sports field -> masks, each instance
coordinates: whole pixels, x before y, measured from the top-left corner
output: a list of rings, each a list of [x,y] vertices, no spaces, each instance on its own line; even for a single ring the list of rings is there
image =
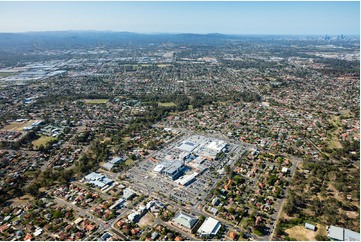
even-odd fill
[[[108,99],[84,99],[84,102],[87,104],[104,104],[108,102],[110,100]]]
[[[47,143],[51,142],[52,141],[56,140],[56,138],[52,137],[45,136],[41,136],[41,137],[34,141],[32,143],[34,147],[34,149],[40,149],[38,148],[42,145],[45,147]]]
[[[176,107],[177,105],[173,102],[163,102],[165,103],[161,102],[158,102],[158,106],[161,107]]]
[[[37,121],[38,120],[28,120],[30,121],[17,122],[13,122],[3,128],[2,130],[7,131],[22,131],[24,127],[31,127],[33,123]]]

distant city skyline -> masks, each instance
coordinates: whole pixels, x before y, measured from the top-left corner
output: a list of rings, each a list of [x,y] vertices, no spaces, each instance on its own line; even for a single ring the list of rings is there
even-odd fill
[[[123,31],[143,33],[201,33],[244,34],[288,34],[335,35],[339,34],[360,35],[360,1],[345,2],[261,2],[254,2],[0,2],[0,32],[58,31],[74,30]]]

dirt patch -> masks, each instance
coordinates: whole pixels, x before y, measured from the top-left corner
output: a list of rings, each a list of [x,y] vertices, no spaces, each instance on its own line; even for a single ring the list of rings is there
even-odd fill
[[[355,219],[357,216],[358,215],[357,212],[351,211],[347,211],[346,213],[347,217],[352,218],[350,219]]]
[[[25,128],[23,127],[32,127],[32,124],[37,121],[39,120],[28,120],[30,121],[17,122],[13,122],[3,128],[2,130],[7,131],[21,131]]]
[[[317,225],[317,230],[315,231],[310,230],[305,228],[302,224],[302,227],[301,225],[290,228],[284,231],[290,236],[288,237],[293,238],[299,241],[313,241],[317,240],[315,238],[317,234],[326,236],[326,227],[322,225],[318,224]]]
[[[29,195],[25,195],[19,198],[16,198],[12,200],[12,206],[15,207],[24,207],[31,203],[32,203],[33,199],[33,197]]]
[[[151,224],[154,220],[152,215],[148,213],[146,215],[142,217],[138,223],[139,226],[141,227],[145,227]]]

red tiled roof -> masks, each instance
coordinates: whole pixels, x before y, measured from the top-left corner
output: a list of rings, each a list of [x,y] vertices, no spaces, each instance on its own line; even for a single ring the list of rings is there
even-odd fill
[[[24,239],[24,241],[28,241],[32,240],[33,237],[32,236],[30,233],[27,233]]]

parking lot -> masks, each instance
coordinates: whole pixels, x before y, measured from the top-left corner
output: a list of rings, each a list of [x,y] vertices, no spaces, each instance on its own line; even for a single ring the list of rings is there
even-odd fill
[[[225,156],[218,160],[206,160],[201,164],[208,168],[196,177],[194,181],[185,186],[180,185],[176,182],[161,174],[153,171],[154,168],[157,164],[157,162],[147,159],[140,162],[134,167],[127,171],[127,176],[134,189],[137,189],[143,193],[148,195],[153,194],[157,194],[165,196],[172,201],[179,204],[188,205],[194,205],[198,199],[209,193],[210,189],[216,182],[222,178],[222,176],[214,171],[221,168],[225,165],[231,165],[239,155],[235,155],[241,152],[243,148],[241,145],[229,144],[227,151]],[[161,150],[156,152],[152,157],[160,161],[164,159],[178,159],[182,152],[176,148],[178,142],[174,142],[165,147]],[[189,167],[185,166],[184,170],[186,174],[194,173]],[[185,135],[184,139],[188,139]]]

